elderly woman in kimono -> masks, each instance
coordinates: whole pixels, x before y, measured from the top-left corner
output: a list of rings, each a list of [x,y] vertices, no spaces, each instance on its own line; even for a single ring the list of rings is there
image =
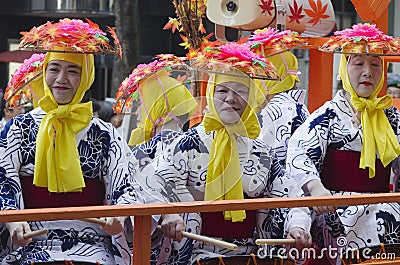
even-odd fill
[[[301,196],[301,190],[291,178],[283,171],[277,158],[270,148],[257,138],[260,128],[256,114],[266,102],[266,92],[258,82],[249,77],[249,71],[271,77],[276,77],[271,66],[265,59],[251,52],[246,44],[226,44],[213,51],[217,54],[200,54],[196,63],[199,68],[210,74],[207,91],[207,101],[208,107],[203,122],[177,138],[152,166],[146,167],[142,174],[151,177],[164,186],[163,194],[172,202],[202,200],[224,200],[269,197]],[[192,263],[201,258],[256,253],[255,229],[259,238],[283,237],[285,231],[290,238],[295,238],[297,247],[308,246],[311,242],[309,231],[311,219],[307,208],[296,208],[287,213],[283,210],[277,209],[258,211],[231,211],[196,214],[190,219],[186,219],[186,226],[188,231],[236,243],[239,249],[235,251],[201,242],[185,246],[193,249]],[[229,64],[224,64],[222,58],[229,58]],[[286,227],[284,232],[284,220],[287,216]]]
[[[38,101],[39,106],[30,112],[12,119],[1,133],[0,142],[0,210],[80,206],[144,203],[149,201],[137,192],[141,190],[133,178],[128,158],[131,154],[130,149],[113,126],[93,116],[91,102],[82,103],[83,97],[94,81],[94,59],[93,52],[102,52],[106,49],[113,49],[98,37],[104,34],[93,21],[89,24],[79,20],[62,19],[57,23],[47,23],[39,28],[42,43],[48,51],[43,62],[43,97]],[[130,264],[132,257],[128,249],[119,249],[112,239],[117,239],[123,237],[125,217],[106,217],[104,226],[75,220],[70,220],[5,223],[14,247],[8,255],[3,258],[2,264],[62,263],[66,260],[81,262],[108,264]],[[25,239],[24,234],[33,230],[47,229],[49,234]],[[99,45],[80,46],[88,43],[75,40],[76,32],[86,33],[85,40]],[[39,45],[30,42],[27,34],[21,45]],[[53,36],[63,36],[63,42],[57,42]],[[51,36],[47,35],[49,26],[54,31]],[[72,30],[75,34],[66,34]],[[40,45],[34,48],[43,49]]]
[[[131,159],[134,172],[134,178],[145,188],[144,193],[147,190],[156,190],[151,177],[147,178],[142,177],[140,173],[148,164],[166,150],[171,142],[183,133],[183,127],[195,110],[197,106],[197,102],[190,93],[183,83],[172,77],[173,74],[182,74],[186,66],[183,61],[175,57],[175,59],[162,60],[158,59],[148,64],[140,64],[132,72],[122,83],[119,89],[118,97],[120,102],[124,102],[125,106],[121,108],[122,113],[130,108],[124,108],[131,103],[126,101],[128,99],[137,99],[138,103],[137,110],[137,128],[132,131],[129,143],[132,147],[132,151],[133,155]],[[186,244],[187,239],[182,237],[181,232],[186,228],[182,218],[178,218],[174,215],[164,215],[160,221],[161,225],[161,229],[152,234],[152,249],[151,264],[174,264],[173,260],[168,260],[172,251],[187,250],[181,246]],[[183,264],[188,262],[187,258],[190,258],[190,253],[175,254],[183,257],[181,263]],[[162,237],[166,233],[171,233],[179,242],[173,242],[171,238]],[[175,226],[174,231],[170,231],[173,225]],[[125,94],[124,91],[131,91]],[[158,196],[153,194],[148,196]]]
[[[311,195],[328,195],[389,192],[391,164],[398,159],[400,152],[399,138],[400,114],[398,110],[392,107],[392,98],[388,95],[377,97],[384,84],[384,62],[381,55],[400,50],[399,42],[381,32],[375,25],[365,24],[358,24],[349,29],[337,32],[321,49],[328,51],[337,51],[342,53],[340,60],[339,75],[342,81],[344,90],[338,92],[331,101],[327,102],[312,114],[298,129],[290,139],[287,156],[287,172]],[[400,216],[400,208],[398,203],[383,203],[379,204],[351,206],[334,209],[330,206],[313,208],[317,212],[316,223],[321,237],[317,238],[325,243],[320,247],[353,248],[360,248],[400,242],[399,228]],[[332,257],[328,257],[333,265],[340,261],[338,253]],[[336,240],[345,238],[345,244]],[[397,188],[397,176],[393,182]]]

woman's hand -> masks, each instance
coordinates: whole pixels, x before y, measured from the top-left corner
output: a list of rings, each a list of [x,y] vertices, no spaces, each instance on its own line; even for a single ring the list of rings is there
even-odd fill
[[[107,217],[105,218],[106,224],[102,226],[100,226],[104,231],[110,235],[115,235],[121,233],[124,229],[124,224],[126,217]]]
[[[310,247],[312,243],[312,239],[310,233],[299,227],[294,227],[289,230],[289,231],[287,238],[291,239],[295,239],[295,247],[300,250],[304,248]]]
[[[181,242],[182,238],[183,238],[182,231],[185,231],[185,223],[181,216],[177,214],[165,214],[167,215],[162,215],[161,220],[162,218],[161,226],[161,230],[165,236],[173,239],[179,242]]]
[[[323,185],[320,180],[312,180],[305,184],[305,185],[311,196],[330,196],[332,195],[329,190],[326,189]],[[326,213],[334,213],[336,209],[332,206],[315,206],[317,207],[313,207],[313,210],[319,215]]]
[[[4,225],[8,230],[12,239],[12,243],[17,246],[26,246],[33,240],[30,238],[28,239],[24,239],[24,234],[30,232],[31,232],[30,225],[26,222],[8,222],[10,223],[5,223]]]

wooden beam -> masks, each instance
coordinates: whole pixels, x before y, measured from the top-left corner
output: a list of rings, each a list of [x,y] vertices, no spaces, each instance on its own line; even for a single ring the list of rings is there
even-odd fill
[[[307,43],[307,45],[301,48],[308,49],[317,49],[329,40],[329,37],[312,37],[308,38],[305,38]]]
[[[0,223],[22,221],[59,220],[66,220],[110,216],[108,217],[125,216],[147,216],[161,214],[195,212],[215,212],[227,210],[238,210],[242,209],[253,210],[268,208],[282,208],[324,206],[329,205],[336,206],[340,206],[364,204],[370,204],[382,202],[400,202],[400,193],[378,193],[380,194],[327,196],[313,196],[301,197],[279,198],[265,198],[238,200],[200,201],[173,203],[145,204],[107,205],[102,206],[68,207],[15,210],[6,210],[0,211]]]
[[[120,216],[135,216],[134,221],[134,246],[133,265],[137,265],[150,264],[151,224],[151,215],[156,214],[181,213],[190,212],[214,212],[226,210],[237,210],[242,209],[253,210],[269,208],[303,207],[324,206],[329,205],[338,207],[339,206],[381,203],[386,202],[400,202],[400,193],[381,193],[379,194],[368,194],[325,196],[316,196],[281,198],[268,198],[237,200],[217,201],[206,202],[202,201],[173,203],[169,204],[142,204],[120,205],[95,206],[79,207],[67,207],[17,210],[6,210],[0,211],[0,223],[8,222],[21,221],[58,220],[80,219],[89,217]]]
[[[363,21],[374,21],[378,20],[386,10],[386,12],[389,4],[390,4],[391,0],[351,0],[358,14]]]
[[[134,237],[133,260],[133,265],[146,264],[150,264],[151,252],[151,226],[152,224],[151,215],[149,216],[134,216]]]
[[[383,32],[387,34],[388,32],[388,11],[387,7],[381,12],[379,11],[380,15],[381,14],[376,20],[372,21],[372,22],[376,24],[378,28],[382,30]],[[378,97],[381,97],[387,94],[387,86],[386,88],[387,80],[387,64],[385,64],[383,68],[383,70],[385,74],[385,78],[384,85],[382,89],[378,95]],[[381,8],[383,7],[378,7]]]
[[[388,11],[387,7],[384,9],[383,9],[379,16],[372,20],[371,20],[374,25],[375,23],[377,27],[385,33],[388,34]],[[381,6],[380,8],[382,8]]]
[[[333,70],[332,72],[333,64],[333,54],[331,53],[322,52],[317,50],[310,50],[309,77],[308,102],[308,108],[310,113],[314,111],[321,106],[328,100],[332,100],[332,84]]]

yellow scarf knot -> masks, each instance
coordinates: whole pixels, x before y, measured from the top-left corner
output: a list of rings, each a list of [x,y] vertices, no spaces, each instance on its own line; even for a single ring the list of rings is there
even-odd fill
[[[35,161],[34,184],[39,187],[48,187],[49,192],[62,192],[81,191],[85,184],[81,169],[78,151],[76,146],[75,133],[80,131],[86,127],[90,122],[92,116],[91,108],[92,110],[91,102],[81,104],[77,104],[70,106],[61,105],[57,108],[48,112],[42,121],[37,137],[42,139],[41,144],[37,146]],[[42,105],[42,101],[40,101],[39,105]]]
[[[366,112],[376,111],[389,108],[392,106],[392,97],[389,95],[385,95],[384,97],[378,98],[372,100],[364,98],[359,98],[356,100],[352,99],[351,102],[356,109],[361,112],[365,110]]]
[[[70,115],[71,109],[69,105],[60,105],[57,110],[56,113],[57,118],[60,119],[68,117]]]

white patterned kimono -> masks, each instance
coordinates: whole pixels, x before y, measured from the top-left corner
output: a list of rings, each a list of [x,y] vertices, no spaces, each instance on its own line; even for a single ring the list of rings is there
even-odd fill
[[[306,90],[291,90],[279,93],[272,98],[264,109],[263,108],[258,116],[261,127],[261,131],[259,138],[265,142],[269,147],[270,145],[283,165],[285,164],[288,141],[294,132],[306,119],[310,115],[308,110],[304,103],[306,94]]]
[[[143,176],[161,184],[165,188],[162,192],[171,202],[203,200],[210,153],[214,132],[205,133],[204,126],[200,124],[176,139],[163,154],[142,172]],[[274,153],[260,139],[252,140],[248,138],[236,135],[242,176],[243,190],[247,198],[302,196],[301,189],[283,170]],[[309,231],[311,219],[307,208],[292,208],[288,214],[287,209],[266,209],[258,211],[256,223],[257,237],[262,238],[282,238],[289,228],[297,226]],[[257,253],[257,248],[253,238],[224,238],[224,240],[238,245],[239,249],[235,251],[199,242],[192,243],[192,240],[187,240],[181,245],[182,253],[189,253],[193,247],[192,262],[196,263],[196,259],[208,257],[228,256],[243,254]],[[185,214],[186,231],[201,234],[202,221],[198,213]],[[185,264],[177,260],[175,264]]]
[[[131,264],[131,250],[122,248],[120,244],[114,243],[124,241],[124,232],[112,237],[103,231],[98,225],[75,220],[60,220],[58,221],[45,221],[29,222],[31,229],[36,230],[45,228],[49,229],[48,235],[44,235],[33,238],[32,242],[26,247],[12,247],[6,243],[9,239],[8,231],[4,230],[0,238],[2,254],[9,252],[2,260],[2,264],[30,264],[34,262],[62,261],[67,260],[107,264]],[[76,134],[76,141],[83,175],[86,181],[95,179],[99,180],[100,185],[104,185],[103,203],[109,205],[120,204],[143,203],[149,202],[137,191],[141,189],[132,177],[132,166],[127,158],[133,155],[123,139],[110,123],[106,123],[94,116],[88,126]],[[41,121],[45,114],[41,109],[37,108],[27,114],[16,117],[1,131],[0,144],[0,210],[24,209],[30,194],[25,194],[21,186],[23,178],[32,177],[34,173],[34,166],[36,146],[36,137]],[[82,205],[85,205],[85,197],[82,196]]]
[[[133,166],[134,176],[135,180],[145,189],[142,191],[147,193],[146,197],[159,197],[158,201],[165,199],[161,194],[159,189],[157,189],[153,182],[141,175],[142,170],[167,149],[167,148],[173,141],[175,139],[183,133],[171,130],[162,130],[147,142],[132,148],[133,155],[131,161]],[[179,250],[178,243],[169,238],[164,237],[160,230],[152,231],[152,241],[151,264],[167,264],[174,265],[173,257],[169,254]],[[190,254],[181,253],[174,256],[190,257]],[[187,264],[188,259],[181,261],[181,264]],[[159,220],[160,216],[153,216],[153,219]]]
[[[361,152],[362,144],[362,128],[343,91],[339,91],[332,100],[327,102],[310,116],[294,133],[289,142],[286,164],[288,173],[302,186],[311,180],[319,179],[326,154],[328,149],[354,151]],[[359,248],[375,246],[381,243],[389,244],[394,243],[400,243],[400,208],[398,203],[383,203],[372,205],[362,205],[339,207],[334,214],[317,215],[316,222],[320,238],[313,238],[321,245],[335,247],[342,251],[348,248]],[[384,110],[396,136],[400,139],[400,112],[394,108]],[[350,186],[348,191],[331,191],[332,194],[357,194],[350,190],[355,188]],[[398,192],[398,178],[396,173],[393,182],[396,192]],[[391,164],[394,170],[397,174],[398,157]],[[341,240],[338,246],[336,240]],[[339,259],[337,264],[341,264]]]

